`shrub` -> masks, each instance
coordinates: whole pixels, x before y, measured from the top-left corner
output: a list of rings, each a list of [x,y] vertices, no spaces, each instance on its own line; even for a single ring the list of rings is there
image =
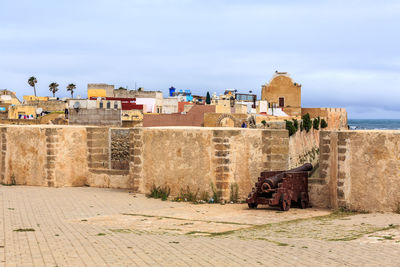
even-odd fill
[[[321,121],[321,129],[326,128],[328,126],[327,122],[323,119]]]
[[[231,187],[230,194],[230,201],[235,203],[238,202],[239,196],[238,190],[239,188],[237,183],[232,183],[230,187]]]
[[[291,136],[296,133],[296,129],[291,121],[287,121],[286,119],[286,128],[289,132],[289,136]]]
[[[293,119],[293,125],[295,128],[297,133],[299,126],[298,121],[295,119]]]
[[[308,131],[309,133],[310,128],[311,130],[312,124],[309,113],[308,113],[302,116],[303,123],[303,126],[307,133]]]
[[[170,193],[170,188],[167,186],[162,187],[160,186],[156,186],[153,184],[149,194],[146,195],[147,197],[152,198],[162,199],[163,201],[167,200],[168,197]]]
[[[303,123],[301,120],[300,125],[300,131],[303,131],[304,129]]]
[[[264,129],[267,123],[265,120],[262,120],[261,123],[262,123],[264,127]]]
[[[313,127],[315,130],[319,130],[320,120],[319,116],[318,118],[314,118],[313,123]]]
[[[221,201],[222,193],[219,189],[218,191],[217,189],[213,183],[211,183],[211,187],[213,194],[212,199],[210,199],[210,202],[213,203],[220,203]]]
[[[185,190],[183,189],[180,190],[180,194],[175,198],[175,201],[180,201],[195,202],[197,201],[199,189],[198,188],[196,192],[191,191],[190,187],[188,185]]]
[[[205,191],[201,192],[200,196],[200,200],[202,200],[206,202],[208,202],[210,198],[209,193],[208,191]]]

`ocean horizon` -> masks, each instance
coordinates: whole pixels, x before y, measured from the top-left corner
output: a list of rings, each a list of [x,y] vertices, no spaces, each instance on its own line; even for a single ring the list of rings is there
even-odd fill
[[[385,130],[400,130],[400,119],[348,119],[348,124],[350,129],[353,130],[370,130],[374,129]]]

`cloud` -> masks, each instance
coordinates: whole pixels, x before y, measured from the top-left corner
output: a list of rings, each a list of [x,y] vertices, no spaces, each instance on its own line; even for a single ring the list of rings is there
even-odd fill
[[[269,81],[275,70],[288,71],[295,81],[303,85],[303,106],[343,106],[349,109],[349,117],[369,116],[376,113],[380,116],[398,117],[397,105],[400,63],[399,47],[400,41],[396,34],[400,21],[400,4],[396,1],[300,1],[220,0],[216,1],[176,0],[113,0],[31,1],[23,0],[3,3],[0,12],[0,86],[16,91],[20,97],[30,90],[25,79],[34,74],[39,80],[38,89],[41,94],[49,94],[47,87],[50,82],[57,81],[63,88],[72,81],[78,85],[78,93],[85,96],[87,82],[106,82],[133,88],[135,82],[148,89],[166,90],[171,85],[184,89],[189,88],[198,94],[204,94],[208,91],[222,92],[225,88],[234,88],[245,91],[252,90],[260,95],[261,85]],[[60,96],[68,94],[63,89]]]

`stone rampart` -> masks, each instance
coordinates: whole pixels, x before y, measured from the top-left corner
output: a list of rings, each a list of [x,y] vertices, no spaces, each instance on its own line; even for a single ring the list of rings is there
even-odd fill
[[[261,171],[286,169],[289,165],[289,142],[287,130],[270,129],[212,128],[196,127],[112,128],[106,127],[42,125],[28,126],[5,125],[0,127],[1,134],[0,175],[2,184],[15,184],[59,187],[64,186],[88,186],[132,189],[139,192],[148,193],[153,185],[171,187],[171,196],[176,196],[188,187],[193,192],[213,194],[213,189],[222,195],[222,199],[229,200],[232,188],[237,186],[240,199],[244,199],[251,190]]]
[[[348,125],[347,112],[345,108],[302,108],[301,111],[302,115],[309,113],[311,118],[315,118],[319,117],[325,119],[328,125],[329,126],[325,129],[328,130],[346,130],[348,129]]]
[[[320,172],[321,186],[312,192],[315,197],[314,201],[319,205],[334,208],[347,208],[352,210],[367,211],[394,211],[398,209],[400,204],[400,131],[321,131],[320,136]]]

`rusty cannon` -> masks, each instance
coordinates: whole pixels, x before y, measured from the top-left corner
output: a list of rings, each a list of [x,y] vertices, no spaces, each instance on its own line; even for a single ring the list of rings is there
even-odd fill
[[[307,208],[309,203],[308,190],[308,172],[312,170],[313,168],[312,164],[307,163],[299,167],[285,171],[268,171],[262,172],[251,192],[248,196],[247,201],[249,208],[256,208],[260,204],[266,204],[270,206],[279,206],[282,211],[288,211],[293,203],[302,208]]]

